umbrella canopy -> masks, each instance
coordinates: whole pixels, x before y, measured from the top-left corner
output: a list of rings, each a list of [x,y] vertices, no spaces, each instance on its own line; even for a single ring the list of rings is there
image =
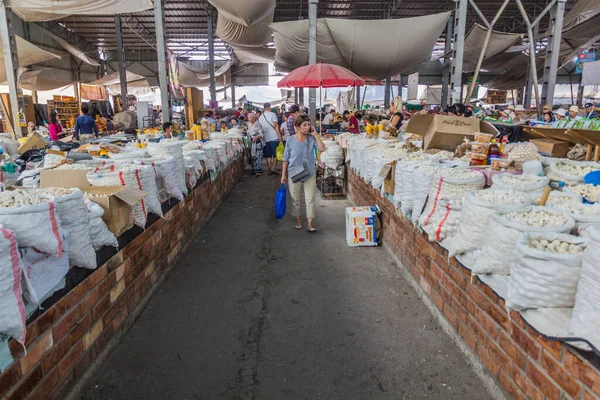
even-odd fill
[[[365,86],[365,81],[349,70],[340,66],[329,64],[319,63],[300,67],[292,71],[276,85],[280,88],[316,88],[321,87],[326,88],[356,86]]]

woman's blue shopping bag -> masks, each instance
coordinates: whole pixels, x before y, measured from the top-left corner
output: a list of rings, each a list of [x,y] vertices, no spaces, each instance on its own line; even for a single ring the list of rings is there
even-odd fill
[[[281,186],[279,190],[278,190],[276,194],[275,209],[275,214],[277,219],[281,219],[284,217],[286,210],[286,189],[284,184],[281,184]]]

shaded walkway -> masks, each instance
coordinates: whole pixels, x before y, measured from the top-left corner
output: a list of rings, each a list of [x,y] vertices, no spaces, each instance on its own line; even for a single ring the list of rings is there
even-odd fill
[[[259,178],[244,177],[198,236],[188,252],[150,301],[140,317],[108,360],[88,383],[81,399],[356,399],[369,398],[392,399],[488,399],[489,395],[452,341],[448,338],[399,272],[383,248],[348,248],[345,242],[344,208],[350,204],[340,201],[318,201],[316,235],[294,230],[291,220],[275,221],[271,210],[279,179],[264,176]]]

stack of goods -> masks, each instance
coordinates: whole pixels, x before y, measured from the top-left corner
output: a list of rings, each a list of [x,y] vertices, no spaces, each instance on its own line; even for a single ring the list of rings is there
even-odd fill
[[[492,188],[497,189],[510,189],[522,192],[537,192],[542,191],[549,185],[549,178],[529,175],[515,175],[504,173],[492,176],[493,185]]]
[[[158,143],[152,143],[148,144],[147,150],[150,155],[154,157],[173,157],[175,162],[175,166],[176,182],[184,196],[187,192],[187,188],[185,178],[185,164],[182,147],[185,143],[185,141],[168,141],[164,140]]]
[[[159,200],[154,169],[148,166],[128,165],[99,168],[88,173],[87,176],[88,181],[94,186],[124,186],[142,190],[148,193],[146,197],[139,203],[133,207],[133,213],[134,223],[141,228],[145,228],[147,219],[147,215],[149,212],[163,217],[161,205]]]
[[[560,160],[550,164],[550,171],[552,175],[550,179],[554,181],[561,181],[568,185],[577,185],[584,182],[585,175],[591,172],[600,170],[600,164],[593,162],[586,162],[566,160]]]
[[[177,183],[177,169],[174,157],[154,157],[150,158],[134,160],[136,165],[152,166],[156,175],[157,185],[160,194],[162,192],[161,188],[164,188],[166,195],[161,202],[166,201],[167,198],[174,198],[178,200],[183,200],[184,196],[180,188]]]
[[[430,218],[428,224],[424,226],[424,230],[428,235],[430,241],[441,241],[447,238],[451,238],[456,234],[462,212],[462,206],[463,200],[461,196],[451,198],[440,198],[439,205],[436,210]]]

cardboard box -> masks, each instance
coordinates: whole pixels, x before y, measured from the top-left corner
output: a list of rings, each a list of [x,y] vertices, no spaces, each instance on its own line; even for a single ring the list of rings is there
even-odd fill
[[[110,231],[117,237],[133,227],[133,218],[132,207],[145,197],[148,193],[141,190],[119,186],[110,186],[102,187],[99,186],[95,187],[89,187],[81,188],[82,191],[94,195],[90,199],[101,206],[105,211],[103,219]]]
[[[87,178],[88,170],[67,170],[48,169],[40,171],[40,188],[53,187],[87,187],[91,186]]]
[[[553,157],[560,158],[565,158],[570,149],[569,143],[552,139],[531,139],[530,142],[536,145],[536,146],[540,152],[551,154]]]
[[[23,154],[32,149],[42,149],[46,147],[47,143],[39,133],[34,133],[28,137],[26,141],[18,148],[18,153]]]
[[[348,247],[371,246],[377,246],[381,238],[381,225],[380,216],[381,212],[378,206],[373,207],[350,207],[346,208],[346,236]]]
[[[423,136],[423,149],[426,150],[431,148],[452,151],[456,150],[457,146],[462,143],[465,137],[472,139],[477,132],[489,133],[497,136],[499,132],[493,125],[475,118],[468,118],[436,115],[430,114],[415,114],[410,119],[405,132],[417,134]]]
[[[395,173],[397,161],[393,161],[393,162],[385,164],[380,173],[380,177],[384,178],[383,189],[383,193],[394,194],[395,190]]]

